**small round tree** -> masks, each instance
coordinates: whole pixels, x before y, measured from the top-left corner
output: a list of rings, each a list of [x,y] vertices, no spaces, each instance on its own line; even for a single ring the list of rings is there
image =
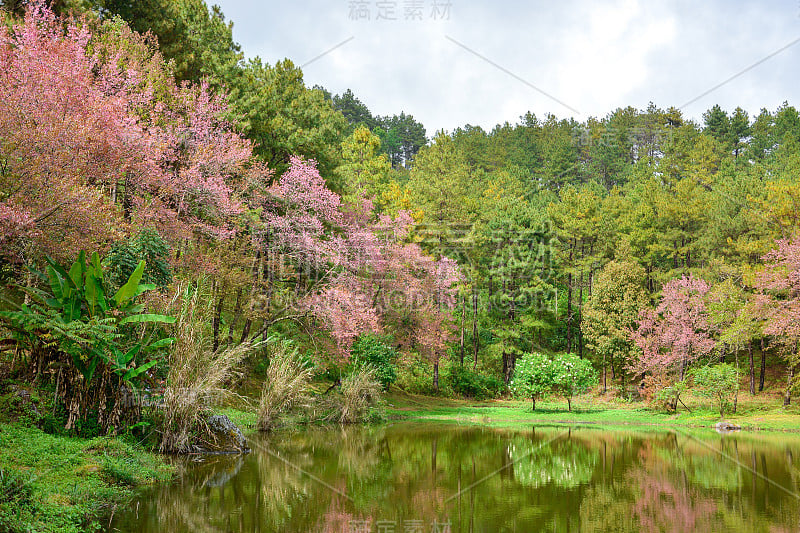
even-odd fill
[[[553,372],[553,387],[556,392],[568,400],[568,410],[571,410],[571,401],[573,396],[583,393],[598,383],[598,377],[597,373],[588,360],[579,358],[576,354],[560,354],[552,360]]]
[[[541,398],[551,392],[554,382],[554,370],[552,362],[546,355],[538,353],[531,353],[517,360],[512,381],[509,383],[513,396],[521,398],[530,398],[532,402],[532,410],[535,410],[536,401],[537,397]]]
[[[720,413],[720,417],[724,419],[724,413],[729,407],[733,406],[735,411],[734,399],[736,396],[739,386],[739,373],[737,368],[732,365],[726,363],[697,368],[691,372],[691,376],[701,395],[713,399],[717,405]]]

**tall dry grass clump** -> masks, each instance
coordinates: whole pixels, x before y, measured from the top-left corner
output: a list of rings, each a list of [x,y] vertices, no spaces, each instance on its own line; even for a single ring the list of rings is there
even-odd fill
[[[297,349],[283,343],[275,343],[273,347],[258,408],[258,426],[260,431],[268,431],[276,425],[279,416],[293,407],[307,402],[309,398],[309,383],[313,374],[313,369],[306,365],[298,353]]]
[[[370,409],[378,404],[382,390],[382,384],[378,381],[376,370],[369,365],[356,370],[341,379],[341,402],[338,407],[339,423],[357,423],[366,419]]]
[[[211,312],[210,304],[211,298],[204,297],[201,290],[202,283],[198,282],[197,286],[180,285],[172,305],[176,310],[175,339],[168,356],[169,371],[163,397],[160,452],[185,453],[194,449],[195,441],[213,439],[206,421],[211,412],[211,407],[240,397],[224,386],[239,376],[241,362],[255,347],[247,343],[214,353],[212,349],[212,337],[209,327]]]

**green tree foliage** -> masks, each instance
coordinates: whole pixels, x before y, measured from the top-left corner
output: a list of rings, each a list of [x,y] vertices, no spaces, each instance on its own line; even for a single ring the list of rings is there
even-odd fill
[[[565,398],[568,402],[568,410],[571,410],[571,406],[572,398],[576,395],[583,394],[596,385],[598,381],[597,373],[592,366],[590,361],[580,358],[574,354],[559,354],[553,360],[553,388],[555,393]]]
[[[142,282],[160,284],[206,272],[213,275],[213,350],[268,333],[285,320],[305,321],[292,304],[316,293],[315,277],[327,280],[344,273],[339,246],[347,236],[353,208],[320,222],[312,253],[300,228],[293,249],[275,247],[276,221],[286,221],[273,181],[285,173],[293,156],[315,161],[323,179],[353,205],[359,196],[373,197],[379,214],[417,223],[397,231],[403,243],[415,242],[432,255],[455,258],[466,274],[454,313],[443,313],[461,324],[461,357],[471,352],[474,368],[497,380],[510,377],[517,358],[534,350],[575,352],[612,371],[611,380],[625,380],[637,354],[624,333],[638,307],[646,310],[674,280],[689,275],[709,281],[710,340],[727,357],[738,358],[746,349],[751,362],[751,390],[754,386],[753,345],[763,344],[762,355],[782,354],[788,363],[796,362],[796,350],[786,343],[785,325],[761,310],[753,279],[778,239],[790,239],[800,226],[800,113],[786,102],[775,110],[711,107],[697,123],[673,107],[620,108],[584,121],[529,113],[488,130],[468,124],[428,141],[425,127],[408,113],[376,116],[350,89],[339,95],[306,86],[301,69],[287,59],[269,65],[258,59],[246,62],[221,11],[200,0],[57,0],[50,3],[58,14],[85,14],[89,43],[81,43],[53,18],[48,62],[69,67],[35,70],[45,82],[9,68],[1,105],[5,143],[0,143],[0,250],[4,251],[3,277],[13,276],[48,253],[63,262],[81,248],[107,251],[108,287],[124,284],[143,258],[147,263]],[[413,338],[414,323],[391,320],[396,338]],[[3,54],[18,59],[23,48],[9,33]],[[783,289],[760,288],[782,306],[788,304]],[[4,13],[22,14],[23,2],[5,1]],[[74,112],[57,115],[51,102],[69,102]],[[181,90],[175,81],[206,81],[207,91],[191,85]],[[319,262],[297,260],[318,253],[327,257]],[[156,226],[161,237],[134,230]],[[109,86],[124,87],[118,95],[107,92]],[[127,27],[153,34],[145,39]],[[382,227],[379,239],[392,232]]]
[[[341,163],[336,169],[336,176],[339,189],[343,191],[344,200],[352,202],[361,196],[380,200],[379,194],[385,189],[391,168],[386,155],[380,153],[380,139],[369,131],[366,126],[357,126],[352,135],[342,142],[342,154]]]
[[[463,366],[459,365],[451,368],[449,378],[450,385],[455,393],[465,397],[480,400],[495,398],[505,393],[507,388],[503,381],[493,376],[479,373],[471,370]]]
[[[200,81],[208,78],[217,88],[228,82],[236,73],[238,63],[244,58],[239,46],[232,38],[232,22],[227,22],[220,8],[215,5],[210,9],[204,0],[90,0],[96,9],[104,14],[118,15],[129,24],[132,29],[141,33],[149,32],[157,39],[159,48],[164,57],[171,62],[174,75],[178,81]]]
[[[739,386],[739,373],[736,367],[729,364],[724,363],[710,366],[703,366],[693,370],[691,374],[696,390],[701,394],[709,398],[713,399],[719,411],[721,419],[723,418],[726,411],[733,407],[735,413],[735,401]]]
[[[363,334],[355,341],[351,349],[350,364],[353,369],[361,369],[369,367],[374,370],[375,377],[380,383],[385,391],[390,385],[396,381],[397,377],[395,362],[398,356],[397,352],[391,345],[391,338],[379,336],[374,334]]]
[[[543,331],[549,328],[553,318],[547,310],[546,302],[550,300],[553,292],[551,235],[543,212],[519,197],[509,196],[514,186],[512,182],[503,192],[504,202],[492,197],[481,203],[487,208],[482,214],[485,218],[473,227],[473,238],[476,249],[481,251],[473,258],[477,273],[488,290],[486,297],[488,305],[486,312],[492,324],[491,329],[493,337],[489,352],[501,359],[503,377],[508,382],[517,357],[531,351],[537,339],[541,341]],[[492,210],[493,199],[497,200]],[[492,180],[495,185],[500,180]],[[489,194],[494,189],[490,185]]]
[[[517,360],[512,381],[508,384],[513,395],[518,398],[530,398],[532,402],[532,410],[535,410],[537,398],[543,398],[553,391],[556,381],[556,366],[547,355],[539,353],[531,353]]]
[[[290,156],[294,155],[316,160],[321,174],[326,177],[331,177],[333,171],[339,163],[340,145],[347,127],[345,119],[319,89],[310,89],[305,86],[301,69],[288,60],[280,61],[271,66],[256,58],[247,62],[232,82],[230,89],[230,99],[243,132],[255,144],[254,151],[276,175],[282,174],[288,167]]]
[[[123,285],[135,270],[141,261],[145,261],[146,265],[142,278],[142,282],[148,284],[154,284],[160,287],[167,287],[172,280],[172,268],[169,262],[169,246],[154,229],[144,229],[136,235],[125,240],[115,243],[105,260],[109,270],[108,275],[112,284],[118,287]]]
[[[389,157],[393,167],[398,168],[402,166],[406,168],[410,166],[417,153],[427,142],[425,127],[411,116],[401,111],[400,115],[381,117],[377,118],[377,127],[385,133],[379,135],[383,142],[382,148]]]
[[[650,303],[645,287],[645,271],[641,266],[623,253],[619,260],[609,262],[597,276],[593,284],[592,294],[586,306],[582,328],[583,333],[587,340],[587,347],[595,353],[602,360],[603,382],[603,389],[606,390],[607,377],[606,372],[608,362],[614,371],[624,378],[627,368],[639,353],[629,333],[636,328],[640,310]]]
[[[357,98],[349,88],[345,92],[340,95],[333,95],[332,98],[333,107],[341,113],[347,121],[352,131],[360,126],[362,126],[370,130],[375,129],[378,123],[378,119],[374,117],[366,105]]]
[[[420,151],[417,155],[410,173],[408,185],[415,210],[421,211],[425,221],[443,229],[450,221],[463,221],[473,219],[476,209],[475,186],[474,176],[463,154],[448,135],[441,133],[435,137],[433,144]]]

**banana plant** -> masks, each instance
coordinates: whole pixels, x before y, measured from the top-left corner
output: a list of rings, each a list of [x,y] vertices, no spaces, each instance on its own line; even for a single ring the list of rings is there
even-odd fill
[[[106,286],[102,263],[98,254],[93,252],[87,263],[86,252],[82,251],[68,270],[48,256],[45,273],[34,272],[46,283],[48,289],[26,288],[36,303],[29,306],[23,305],[19,311],[2,313],[3,317],[19,330],[24,330],[33,335],[33,343],[42,332],[58,340],[60,349],[71,356],[75,366],[89,384],[99,363],[104,362],[125,382],[131,383],[157,362],[153,360],[136,365],[137,356],[148,354],[168,346],[173,342],[172,337],[151,342],[141,341],[129,347],[124,344],[126,329],[137,324],[174,323],[175,317],[144,312],[144,306],[136,302],[136,297],[157,287],[153,284],[141,283],[146,261],[141,261],[125,283],[110,297]]]

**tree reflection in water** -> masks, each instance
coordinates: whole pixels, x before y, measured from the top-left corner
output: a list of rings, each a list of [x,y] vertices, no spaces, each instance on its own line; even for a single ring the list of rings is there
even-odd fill
[[[800,475],[794,458],[800,454],[800,437],[780,434],[720,436],[701,432],[688,436],[668,432],[548,427],[509,429],[436,424],[402,423],[389,426],[318,429],[253,436],[250,456],[205,458],[202,463],[183,462],[183,475],[173,484],[142,493],[128,511],[113,516],[111,526],[121,531],[265,531],[349,531],[359,527],[365,531],[404,531],[411,526],[430,532],[434,524],[450,523],[450,531],[652,531],[741,531],[798,530],[800,503],[790,492],[797,491]],[[723,457],[720,452],[747,466]]]

